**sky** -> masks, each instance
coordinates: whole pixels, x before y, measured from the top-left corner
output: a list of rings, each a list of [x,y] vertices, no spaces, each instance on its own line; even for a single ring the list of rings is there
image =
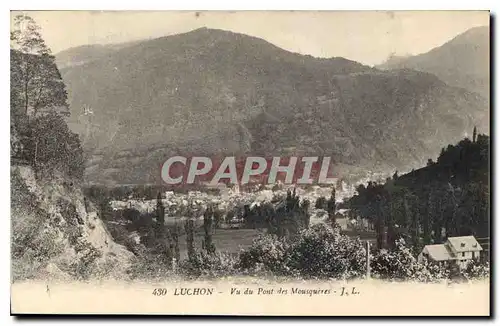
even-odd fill
[[[36,20],[41,27],[43,38],[54,53],[79,45],[118,43],[182,33],[201,27],[215,28],[242,33],[262,38],[286,50],[318,57],[343,57],[369,65],[379,64],[385,61],[389,55],[412,55],[424,53],[473,27],[489,25],[489,13],[485,11],[408,11],[388,12],[348,11],[344,12],[328,11],[249,11],[227,12],[204,11],[198,12],[186,11],[28,11],[26,13]],[[21,12],[12,12],[12,17]]]

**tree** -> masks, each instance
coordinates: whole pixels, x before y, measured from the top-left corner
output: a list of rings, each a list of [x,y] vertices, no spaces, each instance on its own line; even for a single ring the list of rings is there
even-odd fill
[[[386,225],[385,220],[383,209],[384,204],[382,196],[378,195],[376,200],[377,206],[377,211],[375,217],[375,226],[376,236],[377,248],[379,249],[383,249],[386,247],[387,243]]]
[[[403,227],[407,230],[410,229],[411,213],[409,201],[409,197],[408,192],[404,192],[403,195],[403,207],[404,211],[403,218],[403,224],[402,222]]]
[[[336,191],[335,187],[333,187],[331,193],[331,195],[327,202],[327,210],[329,219],[333,226],[336,222],[336,215],[335,217],[336,209]]]
[[[215,209],[213,213],[214,223],[214,233],[216,229],[220,227],[221,222],[223,222],[223,212],[219,209]]]
[[[423,241],[424,245],[425,245],[431,244],[431,223],[434,212],[433,209],[433,194],[432,190],[428,192],[427,202],[423,201],[425,208],[424,206],[425,211],[422,217],[423,217],[422,225],[423,231]]]
[[[13,129],[17,140],[16,147],[22,149],[13,155],[17,157],[30,162],[38,176],[40,172],[52,173],[55,169],[72,177],[83,178],[84,162],[83,152],[78,136],[70,131],[65,121],[61,115],[69,115],[65,86],[55,62],[55,58],[41,36],[40,28],[32,18],[26,15],[19,15],[15,17],[10,37],[11,41],[11,132]],[[43,116],[37,113],[44,111]]]
[[[401,234],[407,243],[412,246],[417,252],[422,244],[441,243],[449,236],[473,235],[486,238],[489,234],[489,211],[490,204],[489,183],[489,137],[485,135],[475,135],[475,142],[465,138],[457,144],[444,147],[436,161],[429,160],[429,164],[419,170],[417,174],[413,173],[406,174],[394,180],[389,180],[381,187],[370,181],[366,187],[361,185],[356,188],[358,194],[351,198],[347,203],[351,210],[363,218],[375,221],[377,230],[382,231],[382,224],[378,217],[383,216],[378,211],[378,196],[382,194],[384,190],[388,190],[389,208],[390,215],[385,215],[392,220],[385,221],[390,233],[391,225],[395,223],[400,226]]]
[[[179,262],[180,261],[180,257],[179,238],[179,228],[176,222],[174,225],[174,228],[171,233],[173,245],[174,246],[173,250],[174,252],[174,256],[176,260],[176,262]]]
[[[66,173],[66,175],[80,179],[83,177],[84,169],[84,161],[83,150],[78,136],[70,131],[66,123],[62,117],[54,113],[49,114],[35,118],[29,123],[29,127],[25,141],[24,155],[31,163],[37,172],[42,170],[47,173],[51,173],[55,170]]]
[[[55,63],[55,58],[41,37],[40,28],[32,18],[26,15],[19,15],[15,17],[13,29],[10,36],[11,42],[11,107],[15,116],[23,115],[36,117],[38,112],[42,109],[59,109],[60,114],[69,115],[67,100],[67,95],[64,83]]]
[[[412,249],[413,247],[414,252],[418,252],[421,248],[420,247],[420,219],[419,199],[416,195],[412,194],[410,197],[410,202],[411,220],[409,231],[412,244]]]
[[[214,254],[215,252],[215,246],[213,243],[212,237],[213,219],[213,210],[212,206],[208,206],[204,214],[204,225],[203,223],[205,235],[204,242],[204,247],[206,251],[210,254]]]
[[[459,236],[459,223],[457,218],[458,204],[458,199],[455,193],[455,188],[450,182],[448,185],[447,195],[449,212],[447,216],[447,220],[446,227],[447,236]]]
[[[191,219],[187,219],[185,225],[186,237],[186,241],[187,249],[188,259],[194,259],[195,254],[194,237],[194,221]]]
[[[165,208],[163,204],[162,199],[161,192],[158,192],[157,199],[156,208],[157,220],[157,224],[162,228],[164,227],[165,221]]]
[[[444,201],[442,193],[439,187],[436,191],[436,198],[433,196],[435,203],[433,207],[436,211],[434,218],[432,222],[433,234],[433,243],[442,243],[442,236],[444,225]]]
[[[246,271],[256,269],[260,269],[271,272],[276,275],[300,275],[304,277],[346,279],[359,277],[364,274],[366,262],[366,252],[363,245],[359,239],[354,239],[340,233],[340,229],[323,223],[312,225],[309,229],[303,230],[290,240],[284,241],[275,235],[267,235],[257,238],[250,247],[241,252],[239,259],[239,269]]]
[[[303,227],[307,229],[308,227],[309,229],[310,221],[310,216],[309,212],[310,202],[308,199],[304,199],[302,202],[301,207],[302,213]]]
[[[318,209],[326,209],[326,203],[327,201],[325,197],[321,196],[322,197],[318,197],[315,203],[315,208]]]
[[[157,198],[156,209],[156,219],[155,236],[158,248],[157,251],[164,252],[166,261],[169,264],[171,264],[175,249],[175,243],[172,239],[171,234],[165,228],[165,208],[163,204],[162,199],[161,192],[158,192]]]

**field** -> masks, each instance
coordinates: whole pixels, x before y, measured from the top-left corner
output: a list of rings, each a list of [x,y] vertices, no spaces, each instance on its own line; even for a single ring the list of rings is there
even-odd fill
[[[213,241],[218,251],[226,253],[236,253],[245,248],[251,245],[253,241],[259,234],[265,232],[255,229],[217,229],[213,235]],[[179,236],[179,243],[181,259],[187,258],[186,235]],[[198,228],[195,233],[195,237],[194,241],[196,249],[201,249],[203,238],[204,240],[204,232]]]
[[[257,236],[266,232],[265,230],[253,229],[215,229],[213,236],[213,240],[216,247],[219,252],[230,253],[236,254],[242,249],[249,247]],[[341,225],[343,233],[351,237],[358,237],[362,240],[368,240],[375,241],[375,233],[372,231],[359,231],[348,228],[347,223],[344,218],[337,221]],[[204,233],[202,228],[197,228],[195,231],[195,246],[197,249],[201,249],[203,238],[204,240]],[[186,235],[184,234],[179,237],[179,242],[181,258],[182,259],[187,257]]]

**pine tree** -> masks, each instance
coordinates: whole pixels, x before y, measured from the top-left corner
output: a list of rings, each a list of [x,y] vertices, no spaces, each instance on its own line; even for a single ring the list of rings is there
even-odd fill
[[[440,201],[441,199],[436,184],[431,184],[431,190],[429,191],[428,204],[428,215],[429,213],[428,219],[430,234],[429,238],[430,242],[425,242],[425,244],[436,243],[441,243],[441,225],[440,218],[441,220]],[[425,234],[423,238],[426,238]]]
[[[376,200],[376,207],[375,228],[377,239],[377,248],[382,249],[387,247],[387,227],[385,203],[385,199],[382,195],[377,195]]]
[[[404,211],[403,218],[403,225],[406,230],[410,230],[411,213],[409,201],[409,197],[407,193],[405,192],[403,195],[403,207]]]
[[[386,206],[385,211],[386,217],[385,219],[387,227],[387,244],[389,248],[390,249],[391,249],[395,248],[397,239],[397,231],[395,227],[395,210],[393,206],[395,205],[395,201],[392,198],[392,196],[390,196],[388,201],[386,202]]]
[[[451,214],[448,217],[448,228],[446,229],[450,228],[450,231],[448,236],[459,236],[459,217],[457,216],[458,208],[458,200],[455,193],[455,189],[453,185],[449,184],[448,195],[450,210]]]
[[[167,230],[161,232],[165,235],[161,235],[160,239],[163,239],[164,244],[164,248],[165,260],[168,265],[172,266],[172,263],[174,255],[174,243],[172,242],[172,238],[170,232]]]
[[[318,209],[326,209],[326,198],[321,196],[322,197],[318,197],[315,203],[315,208]]]
[[[194,259],[195,252],[194,239],[194,221],[191,219],[187,219],[185,225],[186,237],[186,241],[187,249],[188,259]]]
[[[223,220],[223,214],[221,210],[219,209],[217,209],[213,211],[214,227],[213,229],[215,234],[216,232],[216,230],[220,227],[221,223]]]
[[[172,232],[172,237],[174,256],[177,262],[181,261],[180,260],[180,256],[179,239],[179,228],[176,222],[174,225],[174,228]]]
[[[204,248],[207,252],[211,254],[215,253],[215,246],[213,243],[212,237],[213,219],[213,208],[210,206],[208,206],[204,214],[204,225],[203,223],[205,235],[204,240]]]
[[[170,265],[173,257],[173,251],[174,243],[173,245],[171,234],[165,228],[165,208],[163,204],[162,199],[161,192],[158,192],[157,198],[156,209],[156,223],[154,227],[155,241],[159,242],[165,254],[166,260]]]
[[[418,197],[414,195],[411,195],[410,200],[411,221],[410,226],[410,236],[412,244],[413,249],[416,253],[420,248],[420,213],[419,206]]]
[[[425,210],[423,215],[422,217],[423,237],[423,241],[424,245],[432,244],[431,243],[432,239],[431,234],[431,224],[433,213],[434,215],[433,208],[433,202],[432,204],[433,197],[432,199],[433,195],[432,189],[428,194],[427,198],[427,202],[424,202],[425,206]]]
[[[328,217],[332,225],[335,225],[336,223],[336,191],[335,187],[333,187],[331,193],[331,195],[327,202],[327,207]]]
[[[309,213],[310,201],[306,199],[302,202],[302,209],[303,225],[305,228],[309,228],[310,220],[310,215]]]
[[[375,227],[376,238],[377,248],[379,249],[383,249],[384,247],[384,229],[385,227],[383,221],[383,217],[380,215],[376,215],[375,218],[375,223],[374,227]]]
[[[157,199],[156,208],[157,220],[157,224],[162,228],[164,227],[165,221],[165,208],[163,204],[161,193],[162,192],[158,192]]]

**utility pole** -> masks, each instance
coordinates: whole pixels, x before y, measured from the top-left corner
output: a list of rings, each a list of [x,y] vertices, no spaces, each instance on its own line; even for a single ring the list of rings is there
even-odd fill
[[[366,261],[366,278],[367,280],[370,279],[370,243],[368,239],[366,242],[367,246],[366,248],[367,252]]]

